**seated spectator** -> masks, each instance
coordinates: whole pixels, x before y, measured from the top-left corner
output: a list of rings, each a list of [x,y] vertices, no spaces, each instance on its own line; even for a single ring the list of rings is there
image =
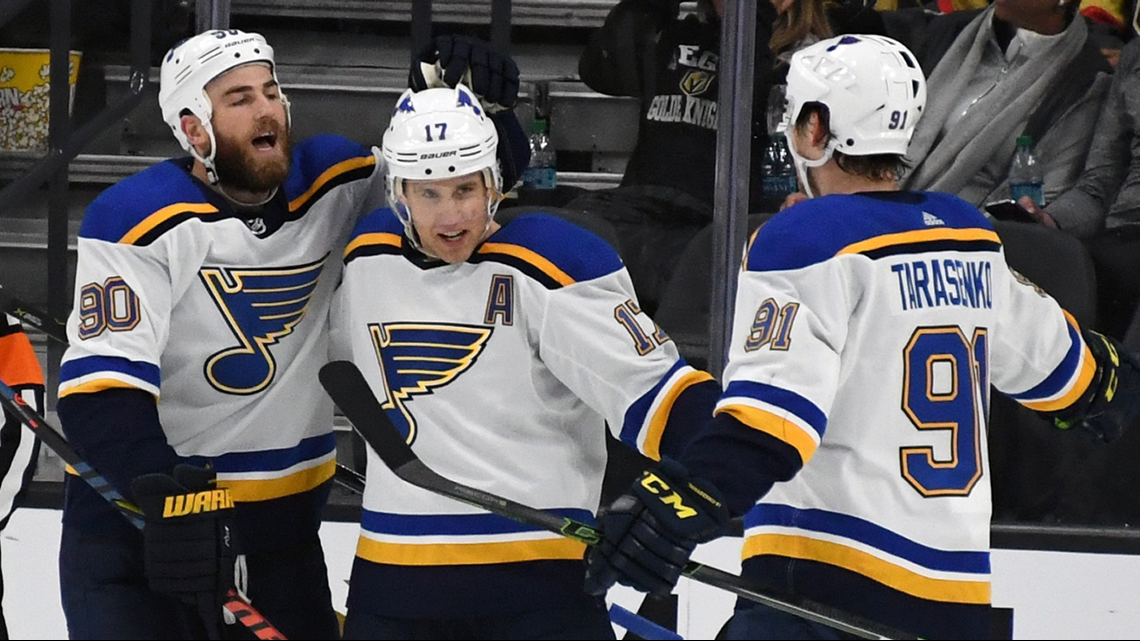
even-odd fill
[[[913,50],[929,80],[928,107],[906,155],[912,169],[904,179],[905,189],[951,192],[977,205],[1008,196],[1008,169],[1019,135],[1033,136],[1037,155],[1044,163],[1046,201],[1074,186],[1084,164],[1096,119],[1110,83],[1111,66],[1089,36],[1086,20],[1078,16],[1078,0],[1009,0],[981,10],[939,14],[918,10],[880,11],[865,10],[838,22],[844,32],[878,33],[898,39]]]
[[[1140,145],[1140,133],[1137,129],[1140,115],[1140,40],[1134,39],[1124,46],[1103,111],[1097,121],[1084,170],[1075,186],[1057,197],[1042,210],[1025,198],[1020,203],[1047,226],[1056,227],[1088,241],[1087,245],[1097,266],[1098,289],[1102,294],[1098,303],[1098,324],[1102,331],[1118,338],[1122,337],[1140,298]]]
[[[694,234],[712,220],[716,164],[717,114],[722,0],[698,0],[696,14],[679,17],[679,0],[621,0],[610,12],[603,26],[592,36],[578,63],[582,82],[602,94],[640,97],[640,116],[637,142],[627,165],[620,187],[587,193],[567,203],[566,208],[602,216],[614,224],[621,239],[619,251],[633,279],[643,309],[651,315],[675,261]],[[766,143],[766,109],[773,64],[768,44],[777,14],[772,4],[764,0],[757,4],[755,55],[752,65],[742,65],[753,70],[752,166],[757,172]],[[762,181],[757,177],[751,181],[750,204],[758,209],[762,195]]]

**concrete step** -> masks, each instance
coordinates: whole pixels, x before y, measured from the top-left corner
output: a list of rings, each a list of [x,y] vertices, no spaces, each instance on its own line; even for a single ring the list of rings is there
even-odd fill
[[[294,127],[299,139],[318,133],[337,133],[369,146],[378,142],[398,98],[406,87],[408,51],[406,41],[363,34],[338,34],[333,44],[326,33],[266,30],[279,53],[279,78],[291,101]],[[556,149],[591,154],[590,170],[619,173],[624,171],[625,163],[637,140],[638,103],[634,98],[606,96],[590,90],[577,78],[577,58],[580,48],[566,45],[519,45],[514,52],[522,73],[523,85],[517,110],[520,121],[527,127],[533,113],[531,82],[550,82],[551,136]],[[179,150],[163,120],[157,103],[158,69],[154,67],[143,103],[121,122],[118,145],[105,143],[96,151],[134,155],[170,156]],[[110,65],[106,69],[107,103],[115,102],[128,91],[129,67]]]
[[[364,21],[408,22],[411,18],[412,0],[232,0],[231,15],[278,16],[342,19]],[[616,3],[615,0],[511,0],[511,26],[553,26],[565,28],[595,28],[602,25],[606,16]],[[491,0],[432,0],[432,22],[444,24],[489,24],[491,16]],[[686,2],[682,4],[682,11],[692,11],[697,3]]]

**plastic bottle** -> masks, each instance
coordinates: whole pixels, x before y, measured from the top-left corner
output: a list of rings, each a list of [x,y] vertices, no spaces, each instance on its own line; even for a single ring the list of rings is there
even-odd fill
[[[797,176],[793,160],[788,149],[785,133],[772,133],[770,141],[765,151],[762,162],[763,198],[781,201],[788,195],[798,190]]]
[[[1016,150],[1011,163],[1009,175],[1010,198],[1017,202],[1022,196],[1030,196],[1038,207],[1045,207],[1042,169],[1033,151],[1033,137],[1024,135],[1017,138]]]
[[[523,185],[524,189],[543,190],[554,189],[557,185],[556,162],[556,152],[550,140],[547,130],[547,121],[542,118],[535,118],[531,124],[531,133],[529,139],[531,154],[530,162],[524,172],[523,179]]]
[[[786,125],[784,121],[786,106],[786,85],[777,84],[772,86],[768,97],[767,128],[769,139],[761,164],[763,195],[765,199],[778,203],[783,201],[786,196],[798,190],[797,176],[793,160],[789,150],[786,135]]]

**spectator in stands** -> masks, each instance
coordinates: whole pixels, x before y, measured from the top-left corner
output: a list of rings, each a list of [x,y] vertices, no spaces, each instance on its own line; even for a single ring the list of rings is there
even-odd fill
[[[832,35],[824,0],[776,0],[775,7],[778,15],[775,22],[772,36],[769,42],[769,47],[775,57],[775,81],[784,84],[787,72],[787,66],[793,54],[800,49]]]
[[[904,189],[951,192],[977,205],[1008,196],[1007,175],[1017,136],[1032,135],[1039,158],[1044,161],[1046,201],[1051,200],[1077,183],[1091,140],[1093,127],[1110,83],[1111,66],[1090,38],[1086,20],[1077,16],[1078,0],[1004,0],[981,10],[939,14],[916,10],[882,11],[862,10],[853,17],[836,21],[842,32],[877,33],[898,39],[912,50],[929,79],[928,108],[911,143],[906,159],[912,168],[904,178]]]
[[[1133,40],[1123,47],[1104,108],[1096,124],[1086,164],[1077,184],[1041,209],[1028,199],[1022,199],[1021,204],[1047,226],[1061,229],[1085,240],[1098,267],[1098,288],[1103,294],[1098,304],[1098,324],[1105,333],[1122,338],[1140,297],[1140,147],[1140,134],[1136,124],[1140,118],[1140,101],[1135,97],[1140,89],[1140,41]]]
[[[610,12],[603,26],[592,36],[579,61],[579,74],[588,87],[603,94],[639,97],[641,105],[638,138],[619,187],[587,193],[566,204],[566,208],[602,216],[614,224],[622,241],[618,249],[630,272],[644,311],[652,314],[675,261],[694,234],[712,220],[716,161],[717,115],[722,0],[698,0],[696,14],[679,17],[679,0],[621,0]],[[757,5],[755,58],[742,67],[753,71],[752,165],[757,171],[766,142],[765,116],[773,63],[768,46],[777,12],[769,0],[761,0]],[[751,181],[750,200],[754,209],[760,204],[762,181],[757,177]]]

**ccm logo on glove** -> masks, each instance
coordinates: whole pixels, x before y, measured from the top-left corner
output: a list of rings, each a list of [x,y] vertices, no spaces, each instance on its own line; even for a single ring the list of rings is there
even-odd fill
[[[677,518],[682,519],[688,518],[699,514],[694,508],[684,505],[681,495],[671,489],[669,485],[656,475],[650,472],[646,472],[640,483],[647,490],[659,496],[662,502],[674,508]],[[720,503],[709,495],[689,483],[689,489],[698,494],[714,505],[720,508]],[[662,492],[671,492],[667,495],[662,497]]]
[[[232,508],[233,502],[228,488],[169,496],[165,497],[163,518],[181,517],[186,515]]]

